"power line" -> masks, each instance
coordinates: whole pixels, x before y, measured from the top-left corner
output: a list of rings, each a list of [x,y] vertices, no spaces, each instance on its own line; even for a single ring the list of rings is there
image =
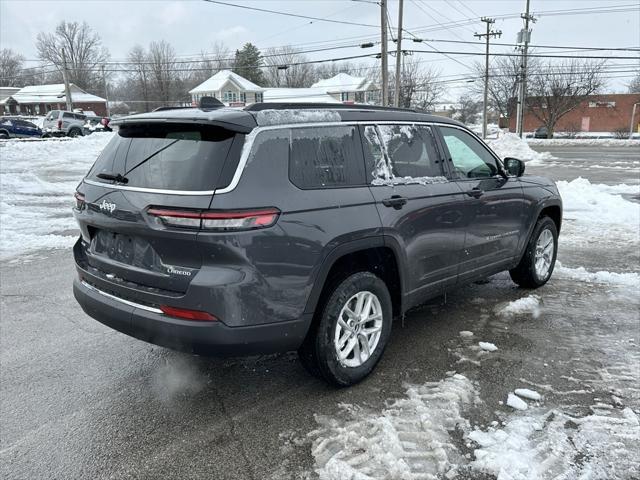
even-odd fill
[[[362,23],[328,19],[328,18],[315,17],[274,10],[266,9],[244,5],[240,5],[216,0],[202,0],[206,2],[227,6],[249,10],[286,16],[325,22],[357,26],[379,28],[379,25],[366,24]]]

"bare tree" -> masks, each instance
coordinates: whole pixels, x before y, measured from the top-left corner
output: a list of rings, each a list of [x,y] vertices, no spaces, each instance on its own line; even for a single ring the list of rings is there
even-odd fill
[[[97,89],[102,83],[100,68],[109,58],[108,50],[103,46],[99,35],[86,23],[70,22],[62,21],[56,28],[55,33],[46,33],[42,32],[37,35],[36,46],[39,58],[45,62],[54,64],[61,71],[63,67],[63,58],[62,53],[64,49],[70,82],[84,89]]]
[[[0,86],[12,86],[21,84],[22,79],[21,75],[25,58],[24,56],[10,49],[6,48],[1,50],[0,51]]]
[[[148,54],[149,68],[149,72],[153,81],[154,95],[154,99],[163,103],[167,103],[176,99],[176,88],[180,78],[179,72],[176,69],[176,58],[175,51],[171,45],[163,39],[158,42],[151,42]]]
[[[548,63],[543,65],[539,72],[529,77],[528,95],[525,101],[527,109],[547,128],[548,138],[552,138],[556,124],[563,116],[576,108],[590,95],[598,92],[604,85],[603,73],[605,62],[569,60],[558,63]]]
[[[491,63],[488,89],[489,101],[489,108],[495,111],[500,117],[508,118],[515,113],[515,104],[518,93],[519,84],[520,66],[522,61],[522,57],[518,55],[492,58]],[[472,95],[479,98],[483,95],[484,87],[484,82],[479,80],[472,83],[469,90]],[[529,57],[527,71],[531,73],[537,72],[541,66],[538,57]],[[480,62],[474,62],[472,68],[478,79],[483,78],[485,73],[485,64]]]
[[[465,124],[471,124],[475,123],[482,108],[482,104],[469,94],[463,94],[458,101],[458,106],[451,109],[452,118],[456,119]]]
[[[266,86],[273,87],[282,87],[293,88],[308,87],[313,83],[314,75],[314,70],[312,64],[298,64],[307,61],[307,57],[301,54],[294,48],[290,46],[284,46],[284,47],[268,49],[263,56],[265,68],[264,75]],[[277,66],[287,66],[287,69],[278,69]]]
[[[417,108],[423,110],[430,110],[443,92],[443,86],[439,79],[440,73],[435,70],[421,66],[418,60],[411,59],[405,61],[400,77],[400,102],[399,106],[406,108]],[[389,91],[390,101],[396,88],[395,81],[395,74],[392,73]]]
[[[202,51],[198,60],[191,65],[192,71],[187,83],[188,90],[202,83],[221,70],[226,69],[231,69],[233,62],[233,57],[231,52],[227,46],[221,42],[215,42],[209,52]]]
[[[640,93],[640,72],[638,72],[634,78],[629,82],[628,87],[628,93]]]
[[[139,45],[135,45],[130,51],[128,55],[128,61],[134,71],[129,75],[129,80],[134,88],[130,91],[131,95],[142,99],[142,105],[133,105],[137,111],[149,111],[150,107],[151,94],[150,87],[151,78],[150,69],[147,60],[147,54],[144,48]],[[127,97],[121,100],[129,100]]]

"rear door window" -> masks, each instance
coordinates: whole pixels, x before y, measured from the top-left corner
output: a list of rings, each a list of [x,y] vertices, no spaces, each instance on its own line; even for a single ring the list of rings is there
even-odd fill
[[[414,178],[425,177],[437,177],[442,176],[442,164],[434,143],[429,126],[411,125],[380,125],[379,128],[383,143],[391,163],[393,177],[410,177]]]
[[[229,183],[230,177],[221,173],[230,169],[224,167],[234,141],[242,143],[244,137],[223,128],[204,125],[178,124],[139,124],[120,126],[117,133],[104,150],[89,173],[88,178],[109,184],[111,181],[98,178],[98,173],[120,174],[127,178],[126,186],[155,189],[194,191],[206,191],[225,187],[218,182],[224,177],[224,183]],[[239,158],[239,148],[233,148],[234,158],[228,160],[234,162],[234,170]]]
[[[339,126],[296,128],[291,129],[289,163],[289,176],[292,183],[301,189],[310,189],[353,186],[365,184],[365,174],[359,134],[356,126]]]

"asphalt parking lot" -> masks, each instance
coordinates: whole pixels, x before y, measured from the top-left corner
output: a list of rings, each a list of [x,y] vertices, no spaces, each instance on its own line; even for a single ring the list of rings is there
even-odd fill
[[[5,262],[0,267],[2,290],[0,334],[1,425],[0,474],[4,479],[153,478],[263,479],[270,478],[316,478],[314,450],[318,447],[319,417],[345,419],[344,403],[377,412],[406,394],[406,385],[439,381],[455,370],[473,381],[481,401],[466,413],[471,425],[485,425],[505,418],[511,411],[503,404],[507,393],[518,387],[528,387],[544,394],[543,407],[579,417],[601,409],[640,409],[640,296],[634,286],[577,281],[571,268],[584,267],[589,271],[640,272],[637,240],[621,242],[602,233],[591,242],[577,241],[577,236],[565,246],[561,234],[559,259],[567,270],[557,272],[547,286],[533,293],[519,289],[502,273],[486,283],[470,285],[430,302],[394,324],[390,345],[373,376],[353,388],[337,390],[307,375],[293,354],[238,359],[218,359],[195,357],[148,345],[108,329],[86,316],[72,298],[73,262],[69,251],[44,252],[27,263]],[[638,148],[557,147],[545,149],[561,159],[526,168],[561,181],[581,177],[603,184],[639,183]],[[500,313],[504,304],[533,294],[539,297],[539,312],[510,315]],[[623,466],[613,478],[631,479],[640,469],[637,458],[611,458]],[[489,354],[476,348],[476,341],[493,342],[499,349]],[[638,438],[615,439],[633,452],[639,445]],[[462,330],[473,332],[473,341],[459,334]],[[461,469],[460,478],[480,478],[465,474]]]

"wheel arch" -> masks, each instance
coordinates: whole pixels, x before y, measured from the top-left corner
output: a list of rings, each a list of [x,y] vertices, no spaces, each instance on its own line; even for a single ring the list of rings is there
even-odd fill
[[[394,317],[403,313],[404,267],[395,249],[385,242],[386,237],[376,236],[353,241],[339,245],[329,252],[324,259],[315,278],[312,289],[305,307],[305,313],[313,313],[322,302],[335,283],[352,273],[360,271],[369,271],[377,275],[386,283],[392,298],[393,310]]]

